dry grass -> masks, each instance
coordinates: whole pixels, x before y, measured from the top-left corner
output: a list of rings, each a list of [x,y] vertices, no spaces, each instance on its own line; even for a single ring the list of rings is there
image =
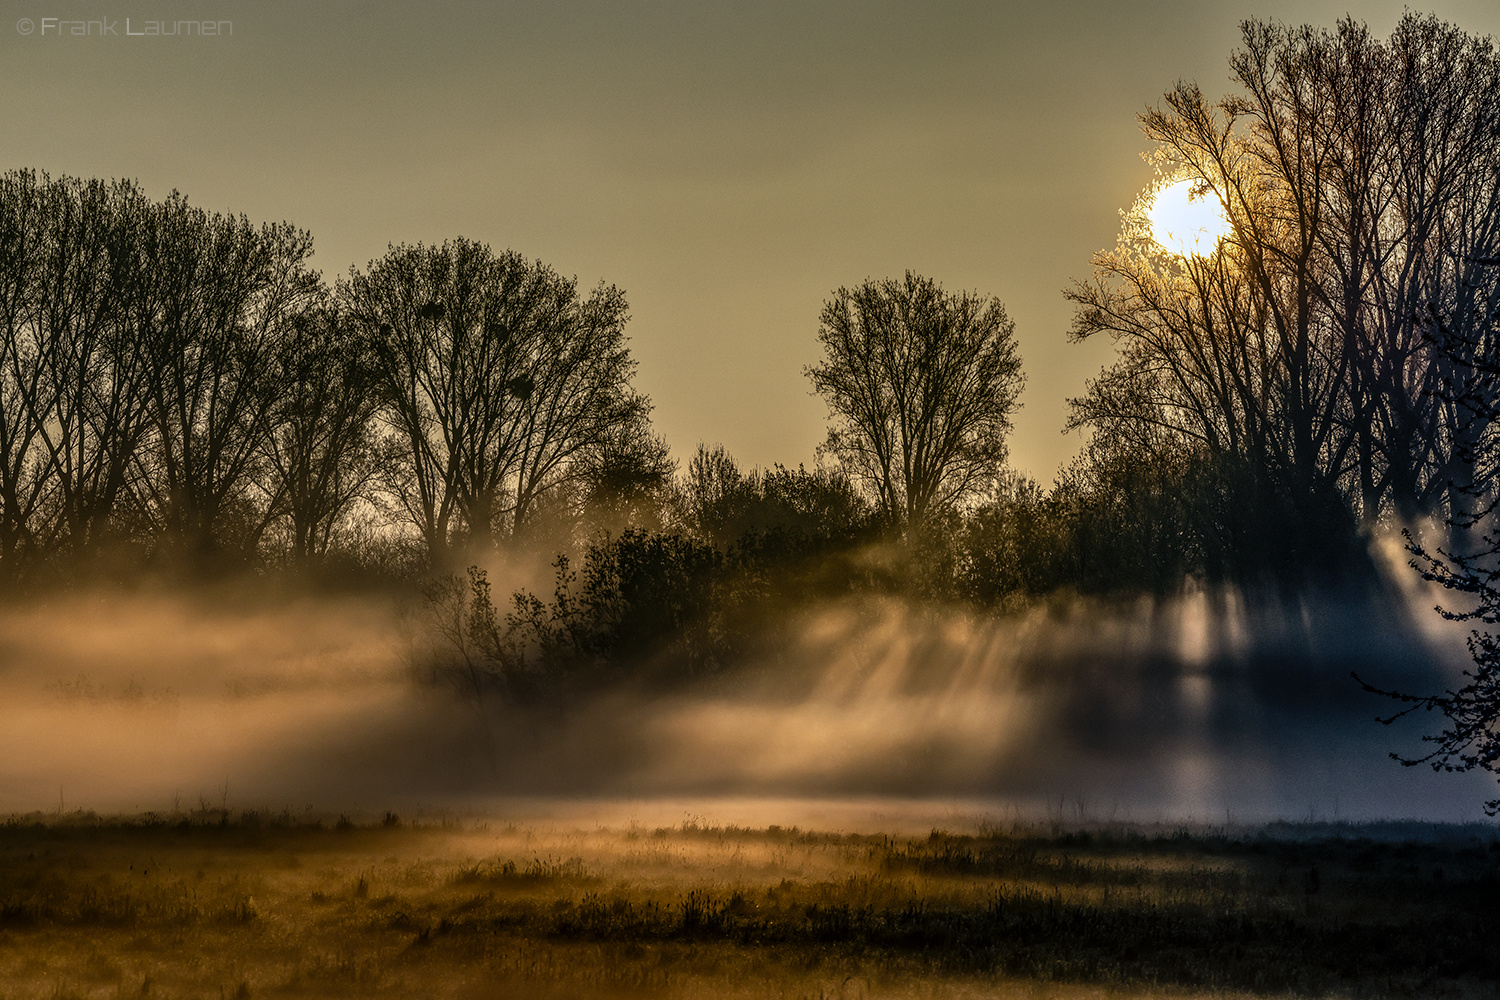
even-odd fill
[[[14,819],[0,829],[0,998],[345,996],[418,997],[557,996],[1055,998],[1215,995],[1493,997],[1500,974],[1500,921],[1494,909],[1500,853],[1489,828],[1440,831],[1420,842],[1377,839],[1358,829],[1161,837],[1136,829],[1043,832],[1021,828],[979,836],[933,835],[915,839],[710,826],[576,830],[455,823],[298,824],[289,816],[202,816],[106,821],[87,816]]]

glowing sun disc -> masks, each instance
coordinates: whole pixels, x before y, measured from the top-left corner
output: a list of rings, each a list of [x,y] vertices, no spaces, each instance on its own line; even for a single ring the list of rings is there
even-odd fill
[[[1185,179],[1168,185],[1157,192],[1148,215],[1153,239],[1166,250],[1183,256],[1212,254],[1221,239],[1231,232],[1230,224],[1217,197],[1208,191],[1199,197],[1192,197],[1193,179]]]

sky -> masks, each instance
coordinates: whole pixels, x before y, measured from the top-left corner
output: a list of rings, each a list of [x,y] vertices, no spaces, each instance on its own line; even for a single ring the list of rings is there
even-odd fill
[[[383,255],[388,245],[469,237],[543,261],[587,288],[604,281],[627,292],[637,387],[653,398],[655,424],[682,460],[701,442],[723,444],[742,466],[811,463],[827,419],[802,370],[818,360],[817,315],[835,289],[915,270],[952,289],[999,296],[1015,322],[1028,382],[1011,441],[1012,464],[1047,484],[1081,443],[1063,432],[1068,403],[1113,355],[1109,342],[1069,343],[1068,284],[1089,276],[1091,254],[1114,243],[1122,211],[1152,179],[1136,117],[1181,78],[1216,97],[1230,90],[1227,61],[1247,16],[1330,27],[1348,12],[1384,37],[1401,15],[1402,1],[1362,3],[1172,0],[1157,2],[734,2],[711,0],[392,3],[282,0],[5,0],[0,29],[0,169],[33,168],[57,175],[135,179],[155,199],[177,189],[202,208],[297,224],[315,236],[315,265],[330,280]],[[1422,8],[1477,34],[1500,34],[1500,7],[1491,0],[1454,0]],[[135,34],[164,19],[229,22],[216,37],[152,37]],[[112,25],[112,33],[75,36],[57,22],[83,19]]]

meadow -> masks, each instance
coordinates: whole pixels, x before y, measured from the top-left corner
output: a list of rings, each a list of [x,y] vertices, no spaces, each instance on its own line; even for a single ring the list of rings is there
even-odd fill
[[[1493,825],[1278,824],[1223,829],[1021,822],[912,836],[717,825],[691,816],[672,826],[570,824],[445,817],[312,818],[290,812],[233,812],[204,806],[190,813],[107,818],[80,812],[12,817],[0,827],[0,998],[226,997],[922,997],[1495,997],[1500,979],[1500,923],[1494,907],[1500,872],[1500,834]]]

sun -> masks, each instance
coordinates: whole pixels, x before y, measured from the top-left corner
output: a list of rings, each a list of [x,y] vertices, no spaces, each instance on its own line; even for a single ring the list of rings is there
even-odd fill
[[[1166,185],[1156,193],[1148,214],[1153,240],[1166,250],[1184,256],[1205,256],[1213,253],[1221,239],[1231,233],[1231,227],[1222,205],[1212,191],[1196,197],[1191,193],[1196,181],[1185,179]]]

